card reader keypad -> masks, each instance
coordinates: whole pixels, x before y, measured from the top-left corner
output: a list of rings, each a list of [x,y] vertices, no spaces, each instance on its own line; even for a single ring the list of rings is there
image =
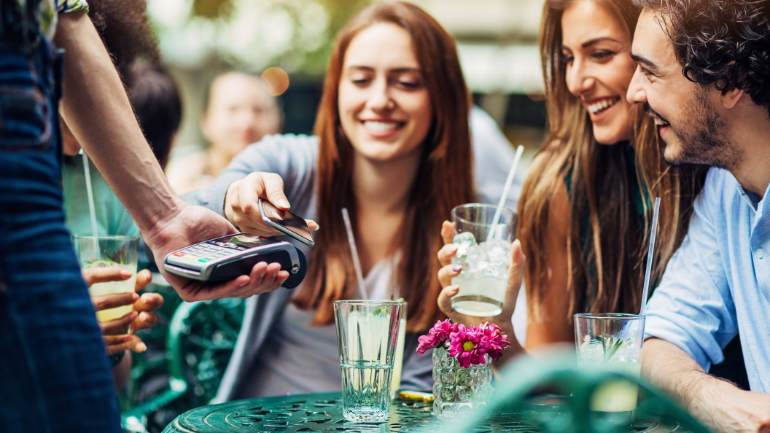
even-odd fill
[[[221,243],[224,245],[196,244],[188,247],[174,254],[178,258],[183,260],[196,261],[200,263],[205,263],[210,261],[214,261],[232,256],[241,248],[237,247],[224,246],[227,244]]]

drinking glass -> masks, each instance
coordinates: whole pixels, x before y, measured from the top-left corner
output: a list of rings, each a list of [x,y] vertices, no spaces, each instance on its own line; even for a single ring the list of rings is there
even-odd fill
[[[598,365],[611,370],[629,372],[635,375],[640,375],[640,355],[644,330],[644,316],[636,314],[609,313],[601,314],[580,313],[574,315],[574,323],[578,360],[581,365],[594,366]],[[591,402],[591,409],[598,412],[612,413],[633,411],[637,406],[638,389],[637,385],[624,380],[615,380],[601,386],[594,392]]]
[[[452,280],[452,284],[459,286],[459,291],[452,299],[452,308],[462,314],[473,316],[495,316],[501,313],[511,260],[511,244],[514,234],[515,212],[508,208],[502,208],[499,219],[493,227],[493,220],[498,207],[484,204],[470,203],[453,208],[451,214],[456,232],[452,243],[457,245],[457,251],[452,263],[462,265],[462,272]]]
[[[107,282],[92,284],[89,288],[89,293],[91,297],[117,293],[131,292],[135,291],[135,284],[137,268],[138,244],[138,238],[133,236],[83,236],[75,235],[74,240],[78,259],[83,270],[102,267],[116,267],[131,273],[131,277],[125,280]],[[96,315],[99,322],[105,322],[119,318],[131,312],[133,305],[125,305],[118,307],[98,311]]]
[[[401,319],[401,310],[406,304],[402,301],[341,300],[333,302],[338,341],[342,381],[342,401],[344,418],[353,422],[383,422],[387,420],[390,406],[390,397],[391,379]]]

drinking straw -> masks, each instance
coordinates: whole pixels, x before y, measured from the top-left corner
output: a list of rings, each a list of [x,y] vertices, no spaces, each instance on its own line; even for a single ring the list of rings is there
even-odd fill
[[[89,210],[90,220],[92,231],[92,236],[97,236],[97,225],[96,221],[94,200],[90,172],[90,163],[88,158],[85,152],[82,152],[83,162],[83,167],[86,186]]]
[[[341,212],[344,224],[346,229],[348,241],[351,251],[355,271],[359,286],[359,290],[366,301],[368,298],[367,291],[365,287],[363,275],[359,256],[354,235],[347,208],[342,208]]]
[[[496,226],[498,225],[508,194],[512,185],[515,174],[524,149],[522,145],[518,145],[516,151],[515,156],[507,177],[502,194],[498,203],[486,241],[490,241],[494,235]]]
[[[96,238],[98,236],[98,232],[96,220],[94,200],[90,171],[90,163],[86,153],[82,150],[83,166],[84,174],[86,186],[91,227],[94,238],[94,246],[96,254],[96,257],[100,257],[98,241]]]
[[[646,311],[646,307],[649,289],[650,280],[653,261],[653,257],[655,246],[660,204],[660,197],[656,196],[654,201],[653,216],[650,232],[645,273],[644,277],[643,288],[640,311],[640,315],[644,315]]]

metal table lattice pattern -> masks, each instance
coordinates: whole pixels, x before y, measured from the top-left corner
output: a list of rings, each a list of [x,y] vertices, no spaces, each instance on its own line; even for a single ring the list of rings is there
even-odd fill
[[[435,421],[430,404],[393,401],[388,422],[381,424],[364,424],[345,421],[342,416],[339,393],[324,393],[233,401],[228,403],[200,407],[183,413],[164,429],[163,433],[225,433],[292,432],[416,432]],[[474,429],[475,433],[516,432],[538,432],[538,420],[559,415],[562,406],[558,399],[542,399],[531,404],[531,409],[521,413],[499,413],[487,425]],[[659,432],[657,423],[643,423],[634,427],[633,432]]]

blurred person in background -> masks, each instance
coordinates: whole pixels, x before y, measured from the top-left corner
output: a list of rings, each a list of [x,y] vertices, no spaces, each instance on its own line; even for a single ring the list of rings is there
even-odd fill
[[[240,72],[230,72],[221,74],[214,78],[206,95],[205,107],[200,125],[202,134],[208,143],[208,148],[197,151],[174,160],[167,170],[169,181],[176,192],[181,194],[207,186],[216,178],[235,156],[249,145],[257,142],[267,135],[280,133],[282,125],[282,113],[268,83],[256,76]]]
[[[151,148],[163,167],[171,149],[173,138],[181,121],[181,103],[175,82],[162,66],[151,64],[140,58],[127,67],[125,78],[130,102]],[[134,312],[110,322],[99,324],[113,365],[113,375],[119,390],[126,383],[132,360],[126,351],[143,352],[148,348],[134,332],[154,325],[158,319],[151,313],[162,305],[163,299],[159,293],[146,293],[141,295],[121,294],[103,296],[92,299],[96,311],[128,304],[134,304]],[[62,122],[63,155],[62,178],[66,223],[69,230],[75,235],[92,235],[84,170],[84,163],[78,142]],[[90,174],[96,223],[99,234],[139,236],[139,231],[127,211],[96,168],[91,164]],[[84,277],[88,286],[95,282],[101,282],[127,279],[118,268],[104,271],[84,271]],[[137,273],[136,292],[143,289],[150,283],[150,272],[145,270]],[[140,250],[140,267],[155,267]],[[124,332],[129,324],[132,333]]]
[[[176,81],[166,67],[160,63],[143,59],[138,59],[129,66],[125,79],[129,99],[144,134],[153,152],[161,167],[165,169],[169,162],[169,157],[176,140],[176,136],[182,122],[183,106],[178,86]]]
[[[579,312],[607,313],[612,312],[638,313],[639,309],[647,241],[646,218],[650,213],[651,195],[663,198],[652,281],[656,281],[684,234],[694,198],[702,185],[702,171],[686,167],[665,168],[651,120],[633,107],[624,97],[636,65],[630,55],[631,40],[640,9],[629,0],[546,0],[544,8],[540,43],[549,131],[546,143],[533,162],[519,201],[518,241],[514,241],[512,275],[502,315],[492,318],[477,318],[460,315],[452,310],[451,299],[458,291],[450,280],[462,272],[461,267],[450,263],[458,248],[451,243],[455,228],[447,221],[441,230],[446,244],[438,254],[443,266],[438,275],[443,287],[439,300],[441,310],[456,321],[473,324],[483,321],[495,321],[513,338],[510,317],[523,279],[527,290],[528,320],[524,343],[515,338],[509,355],[556,343],[574,343],[573,314]]]
[[[244,232],[266,232],[256,207],[257,196],[277,206],[317,220],[321,227],[308,260],[308,273],[303,283],[292,292],[280,291],[249,299],[238,343],[219,389],[217,401],[261,395],[280,395],[340,389],[340,374],[332,302],[338,299],[385,299],[402,297],[409,303],[401,387],[412,389],[431,388],[431,357],[416,355],[417,336],[442,316],[435,303],[440,287],[434,277],[438,267],[433,252],[440,246],[439,224],[457,204],[489,199],[486,186],[503,184],[506,173],[491,179],[480,167],[482,182],[474,183],[474,168],[469,128],[470,101],[452,37],[427,13],[410,3],[396,2],[372,5],[354,16],[338,34],[329,63],[313,136],[282,135],[269,137],[242,152],[209,189],[196,193],[198,201],[223,213]],[[350,212],[364,274],[365,287],[358,287],[340,211],[345,206]]]

